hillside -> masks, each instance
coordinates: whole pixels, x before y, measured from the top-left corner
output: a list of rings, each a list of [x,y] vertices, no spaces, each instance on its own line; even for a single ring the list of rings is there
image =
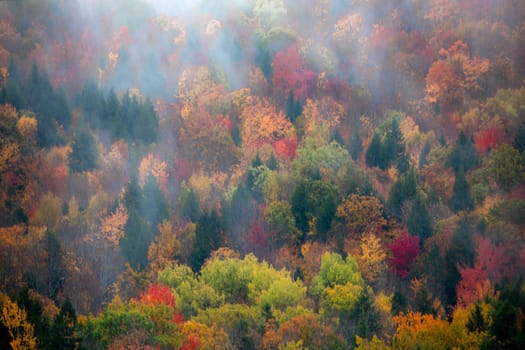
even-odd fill
[[[26,0],[0,2],[0,349],[393,349],[424,348],[515,349],[525,347],[525,3],[520,0],[241,0],[229,1],[203,0]]]

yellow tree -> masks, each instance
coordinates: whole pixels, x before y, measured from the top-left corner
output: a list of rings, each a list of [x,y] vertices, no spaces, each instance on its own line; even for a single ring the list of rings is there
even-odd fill
[[[182,244],[173,229],[172,223],[166,220],[158,225],[159,234],[151,244],[148,251],[148,259],[150,263],[150,270],[155,273],[168,266],[176,262],[175,256],[180,256],[183,249]]]
[[[360,242],[360,248],[361,252],[357,255],[357,261],[363,277],[368,283],[372,283],[386,270],[387,264],[386,260],[387,256],[380,239],[374,233],[370,232],[362,236]]]
[[[241,120],[241,136],[244,144],[252,146],[259,146],[266,143],[272,143],[287,136],[294,133],[294,129],[292,124],[286,117],[282,111],[278,111],[268,100],[257,97],[249,96],[246,101],[240,116]]]
[[[19,308],[17,304],[4,294],[0,294],[0,303],[2,306],[0,317],[0,321],[7,329],[11,339],[9,344],[13,350],[26,350],[37,349],[36,344],[36,338],[34,335],[34,326],[27,320],[27,316],[25,310]]]

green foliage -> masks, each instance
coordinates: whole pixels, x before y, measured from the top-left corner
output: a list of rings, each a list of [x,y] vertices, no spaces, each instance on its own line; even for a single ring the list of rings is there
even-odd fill
[[[470,186],[466,180],[464,173],[461,169],[456,175],[455,181],[454,183],[452,196],[450,204],[451,209],[455,212],[470,210],[474,209],[474,204],[471,193]]]
[[[410,234],[415,235],[420,237],[420,242],[423,243],[427,238],[431,236],[432,232],[432,219],[426,207],[421,194],[418,193],[412,202],[412,207],[407,220],[407,227]]]
[[[327,288],[332,288],[338,285],[343,286],[349,284],[357,286],[364,286],[364,281],[358,268],[357,261],[353,256],[349,255],[345,259],[340,255],[336,253],[331,253],[327,252],[322,256],[320,270],[318,276],[314,279],[312,288],[311,290],[314,295],[320,295]]]
[[[141,212],[144,218],[149,224],[152,230],[156,229],[158,224],[169,217],[169,205],[155,178],[150,173],[142,189],[143,197],[141,204]]]
[[[308,235],[315,239],[319,239],[323,241],[327,239],[327,235],[340,200],[340,196],[336,187],[332,184],[322,180],[311,180],[303,179],[297,186],[292,194],[291,203],[291,209],[295,219],[295,226],[304,233],[300,240],[304,242]]]
[[[260,339],[259,331],[263,328],[265,320],[260,310],[252,306],[240,304],[225,304],[217,308],[209,308],[200,312],[193,320],[211,326],[216,325],[219,329],[223,329],[228,335],[234,347],[240,349],[254,349],[259,347]]]
[[[243,259],[227,259],[223,260],[218,258],[209,261],[202,269],[200,278],[206,285],[210,286],[220,294],[229,303],[244,303],[249,302],[260,306],[262,311],[263,305],[268,305],[272,311],[277,309],[283,311],[288,307],[296,305],[303,300],[306,291],[301,282],[292,280],[289,273],[283,270],[278,271],[264,262],[259,263],[254,255],[250,254]]]
[[[523,183],[525,179],[525,156],[516,149],[508,145],[505,144],[491,151],[486,161],[486,166],[490,174],[494,179],[498,186],[506,192],[510,192],[515,188]]]
[[[195,222],[197,221],[201,212],[198,201],[197,196],[193,190],[184,183],[182,183],[177,202],[178,206],[180,209],[180,214],[183,219],[188,221]]]
[[[189,318],[198,314],[199,310],[204,310],[208,308],[215,308],[224,304],[224,296],[211,286],[207,284],[201,279],[197,278],[189,266],[183,265],[174,265],[159,271],[158,278],[158,282],[164,285],[171,287],[177,299],[177,307],[185,317]]]
[[[93,170],[97,165],[97,158],[98,152],[96,146],[96,141],[92,133],[86,128],[80,128],[75,134],[71,146],[72,150],[70,155],[68,164],[71,171],[76,172],[80,172]]]
[[[303,141],[301,145],[297,150],[297,155],[293,163],[293,168],[299,178],[303,178],[307,177],[315,180],[322,178],[328,181],[338,182],[345,176],[347,171],[353,166],[353,162],[347,150],[338,143],[334,141],[328,143],[316,137],[306,137]]]
[[[400,219],[402,215],[402,211],[403,205],[405,201],[410,200],[415,197],[417,193],[416,180],[416,175],[414,171],[410,171],[405,175],[401,176],[393,185],[390,191],[389,197],[387,202],[386,207],[392,215],[398,219]]]
[[[272,239],[278,247],[288,244],[297,244],[297,229],[295,226],[295,220],[292,211],[291,205],[285,201],[277,201],[269,204],[265,209],[264,216],[269,229],[272,233]]]
[[[472,138],[468,138],[463,131],[460,131],[456,143],[452,149],[446,161],[446,165],[452,168],[456,175],[461,171],[466,172],[478,166],[480,162],[479,157],[475,148]]]
[[[62,305],[58,314],[53,321],[50,332],[50,340],[47,346],[48,349],[54,349],[61,350],[76,349],[79,340],[76,334],[77,322],[77,318],[75,310],[69,300],[66,300]]]
[[[391,118],[387,124],[387,122],[380,128],[378,128],[374,134],[365,155],[366,164],[371,167],[376,166],[384,170],[388,168],[392,162],[397,161],[398,163],[398,168],[404,173],[408,167],[407,159],[404,154],[405,150],[405,146],[403,138],[397,118]],[[403,167],[399,167],[400,163]],[[380,130],[386,128],[386,130]]]
[[[221,219],[215,211],[210,212],[212,213],[203,212],[200,216],[196,224],[196,233],[192,253],[190,259],[191,265],[194,271],[199,271],[201,267],[209,256],[211,252],[217,249],[221,246],[224,239],[224,233],[223,226]]]

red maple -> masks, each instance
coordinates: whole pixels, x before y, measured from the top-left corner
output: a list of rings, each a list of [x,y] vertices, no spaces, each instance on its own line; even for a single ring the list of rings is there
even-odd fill
[[[391,251],[392,254],[390,258],[391,269],[393,273],[402,278],[406,278],[408,275],[411,267],[417,257],[421,252],[419,245],[419,237],[415,236],[410,236],[407,231],[403,231],[388,247]]]

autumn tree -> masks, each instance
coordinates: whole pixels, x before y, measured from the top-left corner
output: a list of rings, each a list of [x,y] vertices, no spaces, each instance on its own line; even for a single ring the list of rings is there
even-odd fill
[[[34,326],[27,321],[27,315],[25,310],[19,308],[16,302],[12,301],[10,298],[3,294],[2,293],[0,301],[2,308],[0,316],[0,320],[3,326],[6,327],[10,338],[9,340],[9,344],[12,349],[20,350],[27,349],[37,349],[37,342],[34,336]]]
[[[359,237],[366,232],[373,232],[382,230],[383,225],[385,225],[386,221],[383,216],[383,206],[376,197],[357,194],[350,194],[338,207],[336,213],[336,217],[343,222],[350,232],[351,237]]]
[[[405,230],[388,246],[392,254],[390,259],[390,263],[393,273],[402,278],[406,278],[409,274],[411,268],[416,258],[421,252],[419,245],[419,237],[415,236],[410,236]]]

